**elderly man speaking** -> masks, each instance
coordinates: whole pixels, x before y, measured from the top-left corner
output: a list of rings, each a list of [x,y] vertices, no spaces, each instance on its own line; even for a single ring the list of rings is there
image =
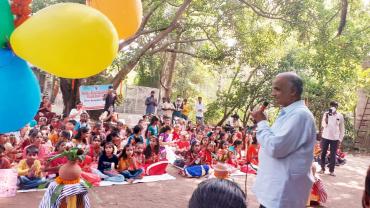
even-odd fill
[[[300,77],[294,73],[290,72],[285,72],[277,75],[272,85],[272,94],[276,103],[282,107],[279,115],[272,126],[270,127],[262,110],[253,112],[252,116],[257,123],[257,139],[261,147],[259,154],[259,169],[253,191],[255,193],[260,204],[260,208],[303,208],[306,204],[312,184],[312,176],[310,169],[313,159],[313,150],[316,137],[316,131],[314,118],[312,114],[301,99],[301,95],[303,90],[303,83]]]

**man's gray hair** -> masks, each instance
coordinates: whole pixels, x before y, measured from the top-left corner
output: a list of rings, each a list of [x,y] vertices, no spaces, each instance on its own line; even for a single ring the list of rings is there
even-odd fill
[[[283,76],[287,78],[292,84],[293,87],[296,91],[299,96],[301,96],[303,92],[303,80],[294,72],[284,72],[277,75],[279,76]]]

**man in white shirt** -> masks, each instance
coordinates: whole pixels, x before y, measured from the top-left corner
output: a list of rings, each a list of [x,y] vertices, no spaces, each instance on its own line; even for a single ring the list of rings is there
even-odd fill
[[[275,100],[275,103],[281,106],[280,114],[271,127],[267,121],[266,117],[261,109],[252,113],[252,116],[257,123],[257,132],[256,137],[260,145],[259,158],[259,167],[258,172],[253,190],[262,208],[300,208],[305,207],[313,182],[313,177],[311,171],[311,167],[313,160],[313,151],[316,138],[316,130],[314,117],[301,98],[303,87],[303,83],[300,77],[294,73],[290,72],[286,72],[278,75],[273,82],[272,96]]]
[[[164,112],[163,110],[164,104],[165,104],[167,99],[166,97],[162,97],[162,103],[160,103],[158,108],[157,110],[157,114],[160,119],[161,120],[162,120]]]
[[[325,163],[327,152],[330,145],[329,167],[329,171],[331,176],[335,176],[334,171],[336,160],[336,154],[339,144],[343,140],[345,128],[344,127],[344,119],[342,114],[337,111],[338,103],[334,101],[330,102],[330,107],[329,111],[325,112],[323,116],[322,123],[322,129],[323,127],[321,146],[322,144],[321,165],[321,169],[320,173],[323,174],[325,173]]]
[[[204,124],[204,114],[205,110],[204,106],[202,102],[202,97],[198,97],[198,102],[197,102],[195,107],[196,111],[196,123],[203,126]]]
[[[80,121],[80,117],[82,113],[86,113],[86,112],[83,108],[83,106],[82,102],[78,102],[76,106],[76,108],[74,108],[70,111],[69,118],[69,119],[74,120],[78,122]]]
[[[170,118],[172,118],[172,116],[174,109],[173,105],[170,103],[170,99],[169,98],[165,98],[165,101],[162,106],[163,113],[163,117]],[[163,119],[164,121],[164,118]]]

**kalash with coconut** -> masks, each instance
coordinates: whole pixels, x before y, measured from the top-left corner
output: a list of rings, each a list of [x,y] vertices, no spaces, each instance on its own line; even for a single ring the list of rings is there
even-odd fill
[[[76,147],[74,147],[49,159],[51,161],[63,157],[67,157],[68,162],[59,168],[59,175],[54,182],[50,183],[47,190],[44,195],[39,207],[40,208],[88,208],[90,207],[88,195],[88,190],[91,186],[85,181],[81,179],[81,174],[82,170],[78,164],[78,161],[83,161],[85,158],[85,154],[83,150]]]
[[[214,175],[216,178],[223,179],[228,179],[230,175],[230,173],[235,171],[235,168],[232,167],[228,164],[226,162],[230,157],[231,156],[229,151],[227,150],[229,149],[220,149],[215,157],[217,161],[216,165],[213,166],[214,171]]]

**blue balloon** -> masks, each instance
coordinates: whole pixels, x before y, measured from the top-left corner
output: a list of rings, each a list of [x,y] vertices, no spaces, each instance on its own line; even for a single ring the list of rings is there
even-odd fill
[[[41,94],[39,84],[37,79],[25,61],[18,57],[9,50],[5,49],[0,49],[0,126],[0,133],[5,133],[19,130],[32,120],[37,113],[41,100]]]

